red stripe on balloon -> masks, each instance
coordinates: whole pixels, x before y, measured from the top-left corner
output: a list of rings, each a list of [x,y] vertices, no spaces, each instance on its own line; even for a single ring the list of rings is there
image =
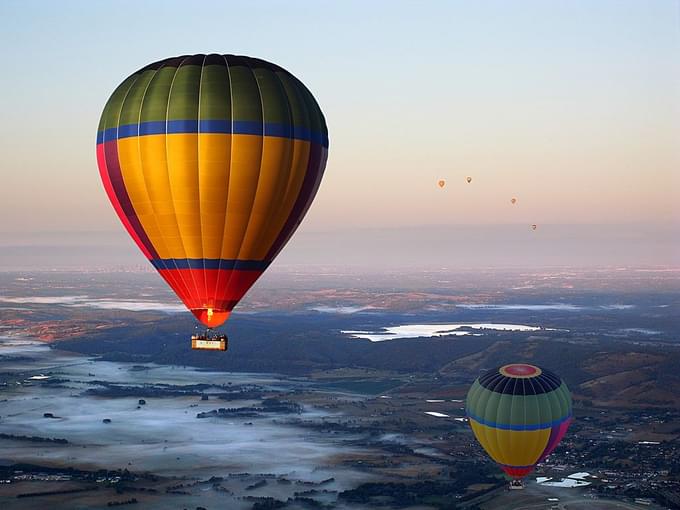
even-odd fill
[[[148,259],[158,259],[158,254],[144,231],[133,207],[124,185],[119,162],[116,139],[97,145],[97,160],[101,178],[108,196],[121,221],[130,235]]]
[[[300,192],[286,222],[266,256],[265,259],[269,261],[273,260],[294,233],[304,217],[312,202],[318,190],[324,172],[328,151],[323,145],[313,143],[310,147],[310,154],[306,172]]]
[[[150,259],[158,259],[158,254],[145,233],[133,209],[122,180],[118,158],[116,141],[112,140],[105,143],[98,144],[96,149],[99,172],[106,192],[118,216],[129,234],[146,257]],[[183,293],[187,294],[185,282],[176,280],[176,275],[171,275],[162,276],[173,289],[182,289]],[[112,170],[117,179],[112,183],[111,170]],[[124,209],[133,210],[131,215]],[[124,208],[122,204],[126,204],[129,206]],[[123,202],[118,197],[123,197]],[[115,181],[118,185],[114,186]]]

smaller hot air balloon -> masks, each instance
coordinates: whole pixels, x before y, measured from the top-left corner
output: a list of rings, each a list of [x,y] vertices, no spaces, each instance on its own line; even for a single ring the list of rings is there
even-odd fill
[[[536,224],[532,224],[531,226],[532,230],[536,230],[537,229],[537,225]]]
[[[472,179],[472,177],[471,176],[467,176],[466,179],[467,183],[471,183]]]
[[[511,202],[513,205],[516,204],[517,200],[514,196],[512,199],[511,197]]]
[[[438,185],[440,188],[444,188],[445,184],[446,184],[445,180],[440,180],[438,181]]]
[[[467,395],[466,411],[473,433],[486,452],[513,480],[510,488],[522,488],[521,479],[527,475],[555,449],[565,434],[572,420],[572,405],[570,392],[559,376],[548,370],[527,363],[512,363],[490,370],[475,380]]]

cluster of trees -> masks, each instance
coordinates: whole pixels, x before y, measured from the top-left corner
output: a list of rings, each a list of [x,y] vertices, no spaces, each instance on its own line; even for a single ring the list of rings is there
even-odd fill
[[[135,498],[131,498],[131,499],[123,501],[111,501],[107,502],[107,507],[113,507],[134,504],[138,503],[138,500]]]
[[[61,444],[69,444],[68,440],[63,438],[50,438],[35,436],[16,435],[10,434],[0,433],[0,439],[6,439],[26,441],[37,442],[47,442]]]

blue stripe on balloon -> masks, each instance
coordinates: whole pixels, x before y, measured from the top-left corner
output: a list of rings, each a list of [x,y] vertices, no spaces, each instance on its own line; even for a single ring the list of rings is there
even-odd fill
[[[566,416],[557,420],[537,424],[517,425],[499,423],[488,421],[467,412],[467,417],[483,425],[502,430],[521,431],[530,431],[548,429],[558,426],[572,416],[571,412]]]
[[[169,270],[176,269],[211,269],[234,270],[251,270],[264,271],[270,263],[269,261],[228,259],[152,259],[151,262],[156,269],[165,269]]]
[[[325,147],[329,145],[327,134],[318,132],[314,132],[305,127],[281,123],[263,123],[255,121],[239,121],[213,120],[170,120],[166,121],[150,121],[137,124],[130,124],[104,130],[97,133],[97,144],[108,141],[137,136],[164,134],[185,134],[198,133],[221,134],[243,134],[289,138],[317,143]]]

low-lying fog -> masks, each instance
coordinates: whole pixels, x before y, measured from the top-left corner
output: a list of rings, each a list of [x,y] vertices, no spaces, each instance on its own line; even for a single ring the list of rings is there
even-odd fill
[[[352,437],[345,435],[324,435],[286,423],[288,416],[268,414],[245,418],[196,418],[197,413],[224,407],[244,407],[259,403],[253,400],[225,401],[214,398],[202,402],[199,396],[107,398],[85,394],[87,389],[99,387],[94,380],[128,385],[255,384],[272,388],[290,388],[293,383],[268,376],[199,371],[193,368],[167,367],[150,364],[134,367],[128,363],[99,362],[53,350],[36,341],[0,338],[0,355],[12,357],[11,372],[20,372],[23,382],[3,391],[2,415],[0,419],[0,433],[68,439],[69,445],[4,440],[0,445],[0,458],[14,462],[52,463],[86,469],[101,468],[151,472],[162,475],[198,477],[222,476],[240,472],[284,474],[291,478],[312,481],[335,477],[337,488],[355,485],[365,474],[331,466],[333,455],[353,451],[346,443]],[[32,376],[48,374],[50,379],[69,379],[61,385],[45,385],[45,378],[29,380]],[[305,408],[302,417],[309,419],[324,416],[320,411]],[[146,405],[138,406],[138,398],[144,398]],[[45,418],[43,413],[52,413],[55,418]],[[8,363],[3,370],[11,370]]]

